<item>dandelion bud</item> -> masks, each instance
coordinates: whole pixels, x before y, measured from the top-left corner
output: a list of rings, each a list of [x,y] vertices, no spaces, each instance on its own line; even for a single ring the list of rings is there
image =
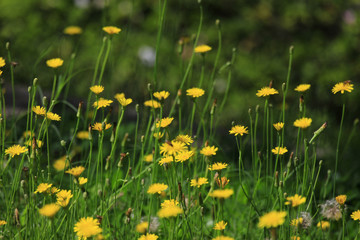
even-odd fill
[[[180,194],[181,196],[182,194],[182,189],[181,184],[182,183],[178,182],[178,190]]]
[[[65,140],[61,140],[60,143],[62,147],[65,147],[66,145],[66,141]]]
[[[107,39],[106,35],[103,39],[103,41],[104,43]]]
[[[20,183],[21,188],[24,188],[26,183],[25,180],[21,180]]]
[[[112,133],[110,138],[110,142],[113,143],[115,139],[115,136],[116,126],[114,123],[114,126],[112,130]]]
[[[285,199],[287,197],[287,193],[285,191],[283,195],[284,197]]]
[[[151,83],[148,83],[147,88],[150,93],[152,89],[151,88]]]
[[[294,47],[292,44],[289,48],[289,54],[291,54],[292,56]]]
[[[296,156],[294,159],[294,166],[296,167],[297,166],[298,158]]]
[[[107,187],[110,186],[110,179],[108,178],[106,178],[105,183]]]
[[[313,136],[309,142],[310,145],[315,139],[317,137],[324,131],[327,126],[327,122],[325,122],[319,129],[315,131]]]
[[[100,188],[97,193],[99,197],[102,197],[103,192],[102,191]]]
[[[204,208],[202,207],[201,206],[200,211],[201,216],[204,216]],[[201,196],[200,193],[199,195]],[[200,200],[200,197],[199,198]],[[201,204],[200,203],[200,205],[201,205]]]
[[[329,169],[327,172],[328,178],[330,178],[331,174],[331,170]]]
[[[76,57],[76,53],[72,53],[71,55],[71,59],[74,59]]]
[[[15,208],[14,213],[14,219],[17,225],[20,226],[19,215],[20,215],[18,210],[19,209]]]
[[[251,115],[252,109],[250,107],[248,110],[248,114]]]
[[[139,104],[136,104],[135,107],[136,112],[139,113]]]
[[[28,199],[28,194],[25,193],[23,196],[25,201],[29,200]]]
[[[220,20],[218,19],[217,18],[215,22],[216,26],[220,27]]]
[[[198,0],[198,3],[201,4],[201,0]]]
[[[145,138],[143,134],[141,137],[141,143],[145,142],[144,141],[144,137]]]
[[[34,78],[33,83],[34,87],[37,83],[38,81],[38,78]]]
[[[110,160],[110,156],[111,155],[107,156],[106,161],[105,170],[107,171],[109,168]]]
[[[359,119],[357,117],[354,121],[353,125],[355,126],[358,125],[359,121]]]
[[[258,104],[256,107],[256,113],[258,113],[260,106]]]
[[[144,177],[142,180],[141,178],[141,185],[144,186],[145,182],[145,181]]]
[[[9,50],[10,46],[10,43],[8,42],[7,41],[5,47],[6,45],[6,50]]]
[[[282,83],[282,91],[285,92],[286,88],[286,83]]]
[[[83,198],[86,199],[87,197],[87,192],[83,192]]]
[[[91,131],[91,127],[90,123],[88,129],[89,135],[88,140],[92,141],[92,135]]]
[[[284,184],[283,185],[283,181],[279,181],[279,187],[282,188]]]
[[[43,105],[46,106],[47,104],[47,98],[45,95],[42,100]]]
[[[319,162],[319,166],[321,166],[323,162],[323,160],[320,160]]]
[[[284,171],[283,174],[284,179],[285,178],[287,174],[287,171]]]
[[[79,118],[81,113],[81,110],[83,103],[84,102],[80,101],[78,107],[78,109],[76,117]]]
[[[32,88],[30,85],[28,88],[28,93],[30,93]]]

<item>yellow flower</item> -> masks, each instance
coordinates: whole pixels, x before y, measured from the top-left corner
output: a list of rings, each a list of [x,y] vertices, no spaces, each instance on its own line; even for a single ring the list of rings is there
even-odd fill
[[[243,136],[244,134],[248,134],[248,132],[247,127],[246,127],[239,125],[235,125],[237,126],[233,126],[229,132],[230,134],[234,134],[236,136],[238,135]]]
[[[212,239],[213,240],[234,240],[234,238],[226,236],[220,235],[222,236],[218,236]]]
[[[77,35],[82,33],[82,29],[78,26],[69,26],[65,28],[63,32],[65,33],[63,34],[72,35]]]
[[[79,131],[76,135],[77,138],[82,139],[89,139],[89,131]]]
[[[162,203],[161,204],[161,208],[158,212],[157,214],[160,218],[164,218],[175,217],[178,215],[183,213],[183,210],[177,205],[179,204],[176,200],[172,199],[168,200],[166,200]]]
[[[50,120],[57,121],[61,121],[61,118],[58,114],[50,112],[47,112],[46,114],[46,118]]]
[[[311,85],[309,84],[301,84],[297,86],[294,90],[300,92],[304,92],[308,90],[309,88],[310,90]]]
[[[95,102],[93,103],[93,107],[98,109],[103,108],[109,106],[110,106],[110,104],[114,101],[106,99],[102,98],[99,99]]]
[[[144,102],[144,105],[149,107],[156,108],[154,109],[159,108],[160,108],[161,104],[158,102],[154,100],[148,100]]]
[[[194,53],[204,53],[209,51],[213,49],[209,46],[207,45],[200,45],[196,47],[195,47],[194,51],[196,52]]]
[[[299,217],[301,218],[293,219],[290,223],[290,225],[293,226],[297,227],[303,223],[303,218]]]
[[[148,154],[144,156],[144,161],[147,162],[152,162],[153,160],[153,154]]]
[[[118,34],[121,30],[121,29],[114,26],[106,26],[102,28],[102,30],[111,35],[116,34]]]
[[[203,89],[197,88],[191,88],[186,90],[188,96],[190,96],[194,98],[200,97],[200,96],[204,95],[205,91]]]
[[[45,108],[40,106],[34,106],[32,109],[32,110],[35,114],[44,116],[46,112]]]
[[[171,124],[174,118],[172,117],[169,118],[168,116],[167,118],[163,118],[159,121],[156,123],[156,127],[158,128],[160,127],[165,128]]]
[[[47,217],[50,218],[54,217],[56,213],[60,210],[61,207],[58,204],[54,203],[50,203],[52,204],[48,204],[44,205],[40,210],[39,208],[39,213],[42,215]]]
[[[0,57],[0,67],[4,67],[5,65],[5,59],[2,57]]]
[[[194,154],[194,152],[192,151],[184,150],[186,151],[179,152],[175,157],[175,161],[178,162],[183,162],[187,160],[193,156]]]
[[[329,228],[330,227],[330,223],[327,221],[320,221],[317,225],[317,227],[323,229],[321,230],[325,230]]]
[[[125,96],[125,94],[121,93],[119,95],[119,93],[115,95],[115,99],[117,99],[120,104],[124,107],[132,103],[134,101],[130,98],[126,99]]]
[[[341,94],[344,94],[345,91],[349,92],[353,92],[351,91],[355,88],[353,88],[353,83],[352,85],[350,80],[342,82],[335,84],[335,85],[332,89],[332,93],[335,94],[338,92],[341,92]]]
[[[227,177],[221,177],[221,180],[218,176],[218,178],[216,178],[216,182],[217,184],[220,188],[224,188],[230,181]]]
[[[213,229],[216,230],[224,230],[226,228],[227,224],[227,222],[221,221],[217,223],[216,223]]]
[[[288,152],[287,148],[285,147],[274,147],[276,148],[272,149],[272,153],[276,155],[279,154],[277,155],[282,155],[286,153],[287,152]]]
[[[283,128],[284,124],[283,122],[277,122],[279,123],[274,123],[273,125],[276,130],[279,131]]]
[[[174,161],[173,156],[169,155],[170,156],[166,156],[160,159],[162,160],[159,161],[159,165],[163,166],[161,165],[166,164],[173,162]]]
[[[97,131],[102,132],[103,130],[102,125],[103,124],[98,122],[96,123],[92,126],[92,129]],[[105,130],[109,129],[109,128],[113,126],[109,123],[106,123],[105,126]]]
[[[154,234],[147,233],[146,235],[143,235],[138,238],[138,240],[157,240],[158,238],[158,236]]]
[[[258,91],[256,94],[256,96],[261,97],[266,97],[272,95],[278,94],[279,93],[276,89],[268,87],[264,87],[259,90]]]
[[[100,224],[98,220],[91,217],[87,217],[85,218],[83,217],[75,224],[74,231],[80,239],[86,239],[90,237],[95,236],[101,233],[103,231],[102,230],[99,226]]]
[[[203,149],[199,152],[205,156],[210,157],[208,156],[216,155],[216,150],[217,152],[218,148],[214,146],[207,146],[203,148],[201,148]]]
[[[285,205],[290,205],[290,203],[292,207],[296,207],[300,205],[305,203],[306,202],[306,198],[301,196],[302,195],[295,194],[294,196],[290,196],[286,198],[287,202],[286,200]]]
[[[294,240],[298,240],[302,239],[298,236],[291,236],[291,238],[289,239]]]
[[[28,149],[26,147],[18,145],[14,145],[10,147],[5,150],[5,154],[9,154],[11,157],[12,158],[16,155],[20,155],[20,154],[28,152]]]
[[[310,126],[312,122],[312,119],[311,118],[307,118],[303,117],[303,118],[298,119],[292,124],[296,127],[298,127],[304,129]]]
[[[43,144],[44,143],[40,140],[36,140],[36,146],[39,148],[41,148]],[[24,143],[28,146],[31,146],[33,141],[29,139],[29,140]]]
[[[166,91],[163,91],[159,92],[155,92],[154,91],[153,96],[159,100],[159,101],[167,99],[170,94],[170,93]]]
[[[40,183],[37,188],[37,190],[33,193],[37,194],[35,193],[50,193],[50,191],[52,184],[44,183]]]
[[[186,145],[182,142],[180,142],[173,140],[171,142],[167,142],[163,143],[160,147],[160,153],[164,155],[174,155],[178,153],[186,150]]]
[[[193,179],[191,180],[191,184],[190,184],[191,186],[200,188],[202,185],[207,184],[208,184],[208,179],[204,177],[200,177],[200,178]]]
[[[215,171],[225,169],[228,165],[229,164],[218,162],[213,164],[209,167],[209,170]]]
[[[360,220],[360,210],[355,210],[357,211],[352,212],[351,217],[353,220]]]
[[[98,94],[99,94],[104,91],[104,87],[100,85],[95,85],[91,87],[90,88],[90,89],[93,93]]]
[[[0,226],[7,224],[8,223],[4,220],[0,220]]]
[[[65,173],[68,173],[74,176],[75,177],[79,177],[85,169],[85,167],[81,166],[76,166],[78,167],[74,167],[66,171]]]
[[[74,196],[71,194],[71,190],[63,190],[59,191],[56,195],[57,197],[57,204],[61,206],[62,207],[66,207],[69,203],[70,199]]]
[[[168,187],[168,185],[160,183],[155,183],[151,185],[150,185],[148,190],[147,193],[150,194],[154,194],[156,193],[161,194],[161,192],[165,191]]]
[[[161,204],[161,208],[163,208],[177,206],[179,205],[179,202],[177,200],[171,199],[170,200],[166,200],[162,203]]]
[[[285,218],[287,214],[287,212],[283,211],[277,212],[279,211],[272,211],[260,217],[258,225],[259,228],[275,228],[281,225],[285,222]]]
[[[50,193],[53,194],[58,193],[60,191],[57,187],[53,187],[50,189]]]
[[[63,60],[60,58],[52,58],[54,59],[50,59],[46,61],[47,66],[53,68],[57,68],[63,65]]]
[[[83,185],[87,183],[88,181],[88,179],[83,177],[79,177],[78,181],[79,183],[79,185]]]
[[[53,167],[58,171],[62,171],[69,166],[69,161],[66,159],[66,155],[62,157],[54,161],[56,162],[53,163]]]
[[[147,231],[149,224],[147,221],[143,221],[145,222],[142,222],[136,225],[136,231],[143,234],[144,233]]]
[[[2,75],[3,71],[1,69],[0,72],[0,77]]]
[[[213,192],[209,193],[209,196],[217,198],[226,199],[230,197],[234,193],[233,189],[219,189],[215,190]]]
[[[191,145],[189,144],[193,143],[193,140],[190,136],[186,135],[178,135],[175,139],[175,141],[181,142],[187,145]]]
[[[340,195],[336,197],[336,201],[341,205],[344,205],[345,201],[346,203],[347,196],[345,195]]]

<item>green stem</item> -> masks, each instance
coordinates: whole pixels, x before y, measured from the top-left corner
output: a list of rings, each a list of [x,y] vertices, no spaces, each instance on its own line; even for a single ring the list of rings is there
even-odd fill
[[[338,137],[336,151],[335,168],[333,179],[333,197],[335,197],[336,183],[337,170],[338,166],[339,154],[339,150],[341,137],[342,131],[343,123],[345,112],[345,103],[343,103],[342,113],[340,127]]]

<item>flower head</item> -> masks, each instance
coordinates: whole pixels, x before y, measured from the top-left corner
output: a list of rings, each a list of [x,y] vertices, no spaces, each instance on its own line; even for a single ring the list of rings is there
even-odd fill
[[[149,226],[149,223],[147,221],[143,221],[145,222],[142,222],[136,225],[136,231],[140,233],[145,233]]]
[[[0,226],[7,224],[8,223],[4,220],[0,220]]]
[[[187,135],[178,135],[175,139],[175,141],[181,142],[187,145],[189,145],[193,143],[193,138],[192,140],[191,136]]]
[[[353,220],[360,220],[360,210],[355,210],[357,211],[352,212],[351,217]]]
[[[266,97],[272,95],[278,94],[279,93],[276,89],[268,87],[264,87],[259,90],[258,91],[256,94],[256,96],[261,97]]]
[[[272,211],[260,217],[258,225],[259,228],[275,228],[281,225],[285,222],[285,218],[287,214],[287,212],[283,211],[277,212],[279,211]]]
[[[46,61],[47,66],[53,68],[57,68],[63,65],[63,60],[60,58],[52,58],[54,59],[50,59]]]
[[[95,236],[101,233],[103,231],[102,230],[99,226],[100,224],[98,220],[91,217],[83,217],[75,224],[74,231],[80,239],[86,239],[90,237]]]
[[[99,99],[95,102],[93,103],[93,107],[98,109],[103,108],[109,106],[110,106],[110,104],[114,101],[106,99],[102,98]]]
[[[45,108],[40,106],[34,106],[32,109],[33,112],[38,115],[44,116],[46,112]]]
[[[148,100],[144,102],[144,105],[149,107],[156,108],[154,109],[159,108],[160,108],[161,104],[158,102],[154,100]]]
[[[222,236],[218,236],[212,239],[213,240],[234,240],[234,238],[226,236],[220,235]]]
[[[28,152],[28,149],[26,147],[18,145],[14,145],[10,147],[5,150],[5,154],[7,154],[11,156],[12,159],[15,155],[20,155],[20,154]]]
[[[188,96],[190,96],[194,98],[197,98],[203,95],[204,95],[205,91],[203,89],[199,88],[191,88],[186,90]]]
[[[228,166],[228,164],[219,162],[212,164],[209,168],[209,170],[216,171],[224,169]]]
[[[202,185],[207,184],[208,184],[208,179],[204,177],[199,177],[201,178],[192,179],[190,183],[191,186],[200,188]]]
[[[103,30],[104,31],[110,35],[117,34],[121,31],[121,29],[114,26],[106,26],[102,28]]]
[[[161,194],[161,192],[165,191],[168,187],[168,185],[160,183],[155,183],[151,185],[150,186],[147,192],[149,194],[157,194],[155,193]]]
[[[56,195],[57,199],[57,204],[61,206],[62,207],[67,207],[67,204],[68,206],[70,200],[73,196],[71,192],[71,190],[63,190],[59,191]]]
[[[163,157],[162,157],[160,161],[159,160],[159,165],[168,164],[174,161],[173,156],[171,155]]]
[[[69,166],[69,160],[68,162],[67,157],[65,154],[64,156],[54,161],[56,162],[53,163],[53,167],[58,171],[62,171]]]
[[[345,195],[340,195],[335,198],[337,202],[341,205],[344,205],[345,201],[346,203],[347,196]]]
[[[81,166],[76,166],[78,167],[74,167],[66,171],[65,173],[68,173],[74,176],[75,177],[79,177],[85,169],[85,167]]]
[[[303,222],[303,218],[300,217],[292,220],[291,219],[290,225],[293,226],[297,227],[301,226],[301,225]]]
[[[142,235],[137,239],[140,240],[157,240],[158,238],[158,236],[154,234],[148,233],[146,235]]]
[[[96,123],[92,126],[92,129],[97,131],[102,132],[103,130],[103,124],[98,122]],[[109,123],[105,123],[107,124],[104,124],[105,130],[109,129],[109,128],[113,126]]]
[[[353,83],[352,85],[351,81],[343,81],[345,82],[341,82],[336,84],[335,85],[332,89],[332,93],[335,94],[338,92],[341,92],[341,94],[344,94],[345,91],[349,92],[353,92],[351,91],[355,88],[353,88]]]
[[[164,155],[174,155],[178,153],[186,150],[187,149],[185,143],[172,140],[171,142],[167,142],[163,143],[160,147],[160,153]]]
[[[79,131],[76,135],[77,138],[82,139],[89,139],[89,131]]]
[[[153,154],[148,154],[144,156],[143,160],[146,162],[152,162],[153,160]]]
[[[226,199],[230,197],[234,193],[233,189],[219,189],[215,190],[213,192],[209,193],[209,196],[217,198]]]
[[[175,161],[178,162],[183,162],[191,158],[194,154],[194,152],[192,151],[184,150],[186,151],[182,151],[178,153],[175,157]]]
[[[161,91],[159,92],[155,92],[154,91],[153,96],[159,100],[159,101],[167,99],[170,94],[169,92],[165,91]]]
[[[125,96],[125,94],[123,93],[118,93],[114,96],[115,98],[116,99],[117,99],[121,106],[122,105],[124,107],[132,103],[133,100],[130,98],[126,99]]]
[[[303,118],[298,119],[292,124],[296,127],[298,127],[304,129],[310,126],[312,122],[312,119],[311,118],[307,118],[303,117]]]
[[[276,130],[279,131],[283,128],[284,124],[283,122],[277,122],[279,123],[274,123],[273,125]]]
[[[171,124],[174,119],[173,117],[166,117],[168,118],[163,118],[159,121],[156,123],[156,127],[158,128],[160,127],[165,128]]]
[[[287,202],[286,200],[285,205],[290,205],[290,203],[292,207],[296,207],[300,205],[305,203],[306,202],[306,198],[301,196],[302,195],[295,194],[294,196],[290,196],[286,198]]]
[[[301,84],[297,86],[294,90],[300,92],[304,92],[308,90],[309,88],[310,90],[311,85],[309,84]]]
[[[334,199],[330,200],[328,200],[323,204],[319,205],[321,206],[321,212],[322,216],[330,220],[336,220],[336,221],[342,218],[342,214],[339,203]]]
[[[196,52],[194,53],[204,53],[209,51],[213,49],[209,46],[207,45],[200,45],[196,47],[195,47],[194,51]]]
[[[35,193],[50,193],[50,191],[52,184],[46,183],[40,183],[37,188],[37,190],[33,193],[37,194]]]
[[[220,188],[224,188],[230,181],[227,177],[223,177],[219,178],[220,177],[216,178],[216,182],[217,184]]]
[[[39,213],[42,215],[47,217],[50,218],[54,217],[55,214],[59,211],[61,207],[58,204],[54,203],[50,203],[52,204],[48,204],[44,205],[40,210],[39,208]]]
[[[63,32],[65,33],[63,34],[72,35],[77,35],[82,33],[82,29],[78,26],[69,26],[65,28]]]
[[[104,91],[104,87],[100,85],[95,85],[91,87],[90,88],[90,89],[93,93],[97,95],[98,94],[99,94]]]
[[[330,223],[327,221],[320,221],[319,223],[318,221],[317,227],[323,229],[321,230],[325,230],[329,228],[330,227]]]
[[[216,223],[213,229],[216,230],[224,230],[226,228],[227,222],[221,221],[217,223]]]
[[[285,147],[274,147],[276,148],[272,149],[272,153],[276,155],[279,154],[277,155],[282,155],[286,153],[287,152],[288,152],[287,148]]]
[[[6,63],[5,64],[5,59],[2,57],[0,57],[0,67],[4,67]]]
[[[246,127],[239,125],[235,125],[237,126],[233,126],[229,132],[230,134],[234,134],[236,136],[238,135],[243,136],[244,134],[248,134],[248,130],[247,127]]]
[[[168,200],[166,200],[162,203],[161,204],[161,208],[158,212],[157,214],[160,218],[164,218],[175,217],[178,215],[183,213],[183,210],[177,205],[179,204],[176,200],[172,199]]]
[[[217,152],[218,148],[214,146],[207,146],[203,148],[202,148],[200,152],[202,154],[205,156],[210,157],[208,156],[216,155],[216,150]]]
[[[50,112],[47,112],[46,114],[46,118],[53,121],[61,121],[61,118],[58,114]]]
[[[83,177],[79,177],[78,179],[79,185],[83,185],[87,183],[88,181],[88,179]]]

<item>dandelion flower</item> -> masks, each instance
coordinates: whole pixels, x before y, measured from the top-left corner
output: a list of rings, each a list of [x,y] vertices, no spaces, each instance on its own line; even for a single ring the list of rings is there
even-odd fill
[[[37,188],[37,190],[33,193],[37,194],[35,193],[49,193],[51,188],[52,184],[46,183],[40,183]]]
[[[213,229],[216,230],[224,230],[226,228],[227,224],[227,222],[221,221],[217,223],[216,223]]]
[[[98,123],[95,123],[92,127],[92,129],[97,131],[102,132],[103,130],[102,123],[96,122]],[[109,123],[106,123],[105,126],[105,130],[109,129],[109,128],[113,126]]]
[[[217,198],[226,199],[230,197],[234,193],[233,189],[219,189],[215,190],[213,192],[209,193],[209,196]]]
[[[150,186],[147,192],[149,194],[157,194],[155,193],[161,194],[161,192],[165,191],[168,187],[168,185],[160,183],[155,183],[151,185]]]
[[[301,196],[302,195],[295,194],[294,196],[290,196],[286,198],[287,202],[286,200],[285,205],[290,205],[290,203],[292,207],[296,207],[300,205],[305,203],[306,202],[306,198]]]
[[[175,217],[178,215],[183,213],[183,210],[177,205],[179,204],[176,200],[172,199],[168,200],[166,200],[162,203],[161,204],[161,208],[158,212],[157,214],[160,218],[164,218]]]
[[[159,160],[159,165],[161,165],[161,166],[165,164],[168,164],[174,161],[173,156],[169,155],[169,156],[162,157],[160,161]]]
[[[279,131],[283,128],[284,124],[283,122],[277,122],[279,123],[274,123],[273,125],[276,130]]]
[[[319,205],[321,206],[321,215],[326,218],[330,220],[336,220],[336,221],[342,218],[342,214],[339,203],[334,199],[330,200],[328,200],[323,204]]]
[[[32,109],[33,112],[38,115],[45,116],[46,111],[44,107],[38,106],[34,106]]]
[[[60,58],[52,58],[54,59],[50,59],[46,61],[47,66],[53,68],[57,68],[63,65],[63,60]]]
[[[325,230],[329,228],[330,227],[330,223],[327,221],[320,221],[317,225],[317,227],[323,229],[321,230]]]
[[[222,236],[218,236],[212,239],[213,240],[234,240],[234,238],[226,236],[220,235]]]
[[[276,89],[268,87],[264,87],[259,90],[258,91],[256,94],[256,96],[261,97],[266,97],[272,95],[279,94],[279,93]]]
[[[186,90],[188,96],[190,96],[194,98],[197,98],[204,95],[205,91],[203,89],[199,88],[191,88]]]
[[[355,210],[357,211],[352,212],[351,217],[353,220],[360,220],[360,210]]]
[[[78,181],[80,186],[86,184],[88,181],[88,179],[83,177],[79,177]]]
[[[144,159],[145,162],[152,162],[153,160],[153,154],[149,154],[145,155],[143,159]]]
[[[138,240],[157,240],[158,238],[158,236],[154,234],[147,233],[146,235],[143,235],[138,238]]]
[[[168,118],[163,118],[159,121],[156,123],[156,127],[158,128],[160,127],[165,128],[171,124],[174,119],[173,117],[166,117]]]
[[[15,155],[20,155],[20,154],[28,152],[28,149],[26,147],[18,145],[14,145],[10,147],[5,150],[5,154],[7,154],[11,156],[12,159]]]
[[[39,208],[39,213],[42,215],[47,217],[50,218],[54,217],[56,213],[60,210],[61,207],[58,204],[54,203],[50,203],[52,204],[48,204],[44,205],[40,210]]]
[[[82,33],[82,28],[81,28],[78,26],[69,26],[65,28],[63,32],[65,33],[63,34],[72,35],[78,35]]]
[[[207,184],[208,184],[208,179],[204,177],[199,177],[201,178],[192,179],[190,183],[191,186],[200,188],[202,185]]]
[[[196,52],[194,53],[204,53],[212,50],[212,48],[210,46],[206,45],[200,45],[196,47],[195,47],[194,51]]]
[[[175,157],[175,161],[178,162],[183,162],[191,158],[194,154],[194,153],[195,152],[191,151],[186,150],[186,151],[179,152]]]
[[[171,142],[167,142],[163,143],[160,147],[160,153],[164,155],[174,155],[178,153],[186,150],[186,145],[182,142],[180,142],[173,140]]]
[[[149,223],[147,221],[143,221],[145,222],[142,222],[136,225],[136,230],[138,233],[142,233],[142,234],[146,232],[149,226]]]
[[[189,145],[193,143],[193,138],[192,140],[191,136],[187,135],[178,135],[175,139],[175,141],[181,142],[187,145]]]
[[[4,67],[6,63],[5,64],[5,59],[2,57],[0,57],[0,67]]]
[[[311,118],[307,118],[303,117],[303,118],[298,119],[292,124],[296,127],[298,127],[304,129],[310,126],[312,122],[312,119]]]
[[[164,131],[163,133],[159,132],[158,133],[154,133],[153,136],[153,137],[157,139],[161,139],[164,135]]]
[[[79,131],[76,135],[77,138],[82,139],[89,139],[89,131]]]
[[[99,99],[95,102],[93,103],[93,107],[98,109],[103,108],[109,106],[110,106],[110,104],[114,101],[106,99],[102,98]]]
[[[300,218],[293,219],[290,223],[291,226],[299,227],[303,222],[303,218],[300,217]]]
[[[56,195],[57,199],[57,204],[61,206],[62,207],[67,207],[69,203],[70,200],[73,196],[71,192],[71,190],[63,190],[59,191]]]
[[[148,100],[144,102],[144,105],[148,107],[151,107],[157,109],[155,108],[160,108],[161,104],[158,102],[154,100]]]
[[[113,26],[106,26],[101,29],[110,35],[117,34],[122,30],[120,28]]]
[[[159,100],[159,101],[167,99],[170,94],[170,93],[166,91],[163,91],[159,92],[155,92],[154,91],[153,96]]]
[[[277,155],[282,155],[286,153],[287,152],[288,152],[287,148],[285,147],[274,147],[276,148],[272,149],[272,153],[276,155],[279,154]]]
[[[212,164],[209,168],[209,170],[216,171],[224,169],[228,166],[228,164],[219,162]]]
[[[90,88],[90,89],[93,93],[97,95],[98,94],[102,93],[104,91],[104,87],[100,85],[95,85],[91,87]]]
[[[100,224],[98,220],[91,217],[83,217],[75,224],[74,231],[80,239],[86,239],[93,236],[100,234],[102,231],[102,230],[99,226]]]
[[[287,214],[287,212],[283,211],[277,212],[279,211],[272,211],[260,217],[258,225],[259,228],[275,228],[281,225],[285,222],[285,218]]]
[[[239,125],[235,125],[237,126],[233,126],[229,132],[230,134],[234,134],[236,136],[238,135],[243,136],[244,134],[248,134],[248,130],[247,127],[246,127]]]
[[[202,148],[200,152],[202,154],[205,156],[210,157],[208,156],[216,155],[216,150],[217,152],[218,148],[214,146],[207,146],[203,148]]]
[[[230,181],[227,177],[221,177],[221,180],[218,176],[218,178],[216,178],[216,182],[217,184],[220,188],[224,188]]]
[[[344,205],[345,201],[346,203],[347,196],[345,195],[340,195],[335,198],[337,202],[341,205]]]
[[[46,118],[53,121],[61,121],[61,118],[58,114],[50,112],[47,112],[46,114]]]
[[[332,93],[335,94],[338,92],[341,92],[341,94],[344,94],[345,91],[349,92],[353,92],[351,91],[355,88],[353,88],[353,84],[351,84],[351,81],[343,81],[345,82],[341,82],[336,84],[335,85],[332,89]]]
[[[308,90],[309,88],[310,90],[311,85],[309,84],[301,84],[297,86],[294,90],[300,92],[304,92]]]
[[[81,166],[76,166],[78,167],[74,167],[66,171],[65,173],[68,173],[74,176],[75,177],[79,177],[85,169],[85,167]]]
[[[54,161],[56,162],[53,163],[53,167],[58,171],[62,171],[69,166],[69,160],[68,162],[67,157],[66,155],[62,157]]]
[[[289,239],[294,240],[298,240],[302,239],[298,236],[291,236],[291,238]]]
[[[0,220],[0,226],[7,224],[8,223],[4,220]]]
[[[55,194],[59,192],[60,190],[56,187],[52,187],[50,190],[51,195],[52,194]]]

